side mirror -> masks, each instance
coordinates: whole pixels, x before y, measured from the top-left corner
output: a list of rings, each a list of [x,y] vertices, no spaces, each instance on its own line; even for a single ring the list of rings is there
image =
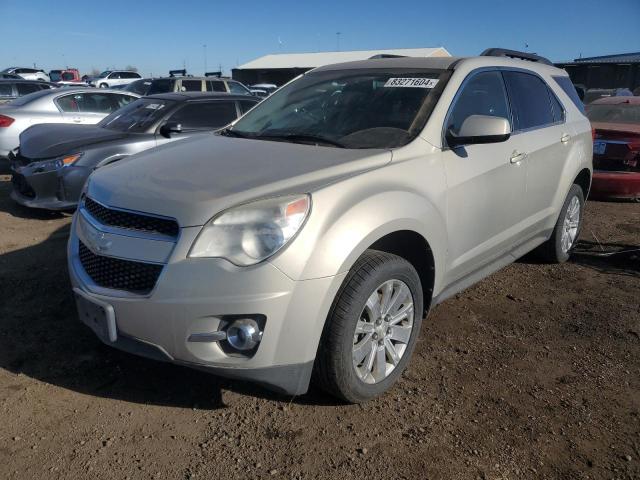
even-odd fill
[[[483,144],[504,142],[509,139],[511,132],[510,122],[505,117],[499,117],[483,115],[471,115],[465,119],[457,135],[449,128],[446,134],[446,139],[449,146],[453,148],[458,146],[476,144]]]
[[[171,134],[178,134],[182,132],[182,126],[180,123],[172,122],[168,122],[160,127],[159,133],[166,138],[171,138]]]

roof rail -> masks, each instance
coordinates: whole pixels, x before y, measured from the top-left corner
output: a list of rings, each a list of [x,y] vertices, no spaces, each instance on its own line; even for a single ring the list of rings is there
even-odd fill
[[[179,76],[186,76],[186,69],[183,69],[179,70],[171,70],[169,71],[169,75],[170,77]]]
[[[376,59],[395,58],[406,58],[406,56],[405,55],[387,54],[377,54],[370,57],[368,58],[371,59]]]
[[[205,72],[205,77],[218,77],[218,78],[222,77],[222,72],[220,71],[215,71],[211,72]]]
[[[506,49],[500,48],[488,48],[481,53],[480,56],[507,57],[531,61],[553,66],[553,63],[549,59],[535,54],[513,50]]]

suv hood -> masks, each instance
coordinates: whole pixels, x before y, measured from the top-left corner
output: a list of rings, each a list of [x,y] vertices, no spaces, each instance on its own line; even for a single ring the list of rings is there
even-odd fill
[[[57,123],[32,125],[20,134],[19,140],[21,156],[30,160],[51,158],[73,153],[79,149],[94,144],[127,138],[135,134],[119,132],[92,125],[58,124]]]
[[[203,225],[220,211],[247,201],[269,196],[309,192],[338,179],[383,166],[391,161],[391,152],[386,150],[358,150],[270,141],[231,138],[218,135],[206,135],[172,143],[146,151],[97,170],[90,178],[88,184],[88,195],[106,205],[176,218],[181,227]]]

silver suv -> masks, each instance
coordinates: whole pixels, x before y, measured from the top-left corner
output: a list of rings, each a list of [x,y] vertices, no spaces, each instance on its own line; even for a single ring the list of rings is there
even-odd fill
[[[566,262],[578,236],[592,172],[592,139],[590,126],[567,74],[540,57],[495,49],[475,58],[386,58],[321,67],[298,77],[218,134],[159,147],[96,171],[90,178],[75,218],[68,247],[69,269],[80,316],[106,344],[140,355],[208,370],[223,376],[251,380],[288,394],[303,394],[312,379],[325,389],[348,402],[363,402],[389,389],[406,368],[419,335],[422,318],[430,308],[532,250],[551,262]]]

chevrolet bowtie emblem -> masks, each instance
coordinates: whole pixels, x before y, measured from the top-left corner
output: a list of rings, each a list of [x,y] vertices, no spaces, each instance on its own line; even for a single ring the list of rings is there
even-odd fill
[[[112,245],[112,241],[109,240],[106,234],[100,231],[94,229],[83,223],[83,229],[85,234],[85,238],[89,244],[89,247],[96,252],[100,252],[103,253],[108,251]]]

